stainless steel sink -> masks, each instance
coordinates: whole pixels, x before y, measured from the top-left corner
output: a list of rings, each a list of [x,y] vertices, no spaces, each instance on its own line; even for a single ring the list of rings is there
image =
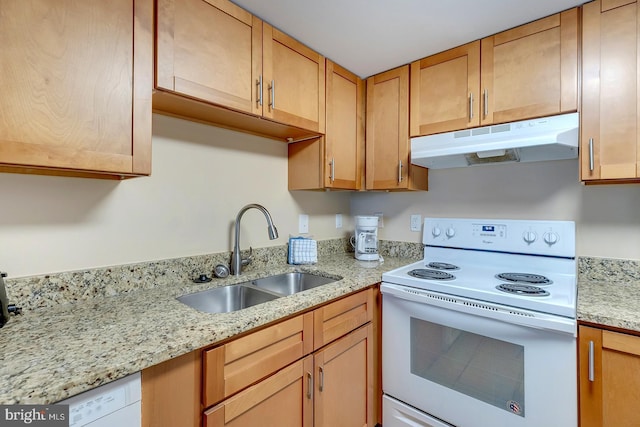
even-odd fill
[[[276,299],[280,296],[253,287],[242,284],[235,284],[211,289],[178,297],[179,301],[193,308],[204,312],[213,313],[225,313],[239,310]]]
[[[237,284],[213,288],[203,291],[181,296],[176,298],[181,302],[197,310],[210,313],[226,313],[239,310],[299,292],[337,281],[341,279],[330,278],[303,272],[290,272],[282,274],[257,279]]]
[[[329,278],[309,273],[299,272],[291,272],[258,279],[252,281],[251,283],[261,289],[265,289],[285,295],[289,295],[323,285],[334,282],[339,279]]]

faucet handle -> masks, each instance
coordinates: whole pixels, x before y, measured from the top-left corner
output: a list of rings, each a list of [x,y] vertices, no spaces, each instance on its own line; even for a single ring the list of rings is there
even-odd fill
[[[241,258],[241,262],[242,266],[245,266],[251,263],[252,261],[252,247],[250,247],[249,252],[249,254],[248,258],[244,259]]]

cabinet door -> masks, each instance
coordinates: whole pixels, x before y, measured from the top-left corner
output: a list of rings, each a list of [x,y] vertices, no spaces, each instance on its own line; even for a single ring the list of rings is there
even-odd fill
[[[640,159],[638,124],[639,111],[638,106],[639,93],[638,76],[638,31],[640,9],[635,2],[609,1],[594,1],[583,6],[583,69],[581,139],[580,155],[581,161],[581,178],[586,181],[597,180],[616,180],[633,179],[640,176],[638,166]]]
[[[268,24],[263,23],[263,47],[264,103],[263,116],[276,121],[323,134],[325,130],[325,58],[297,41]]]
[[[410,93],[411,103],[410,132],[412,137],[462,129],[479,125],[480,97],[480,42],[476,41],[411,63],[411,80]]]
[[[640,399],[640,367],[640,337],[588,327],[580,326],[579,331],[580,405],[580,427],[640,426],[640,414],[635,407]],[[590,378],[590,364],[592,373]]]
[[[203,400],[204,406],[208,407],[241,390],[302,357],[312,351],[313,313],[306,313],[255,332],[204,352],[204,377]]]
[[[152,42],[153,20],[153,4],[150,0],[78,1],[23,0],[0,2],[0,59],[2,95],[0,101],[0,171],[34,172],[48,169],[54,174],[82,175],[93,176],[91,172],[104,173],[106,178],[150,173]]]
[[[267,426],[290,427],[311,427],[313,422],[313,400],[312,356],[309,356],[283,369],[266,379],[204,413],[204,426],[209,427],[244,427]]]
[[[359,77],[327,59],[326,110],[326,159],[324,163],[325,171],[325,186],[329,188],[357,190],[361,188],[361,181],[364,170],[364,83]]]
[[[375,426],[373,382],[374,378],[373,361],[373,329],[371,323],[353,332],[318,352],[314,357],[314,365],[316,376],[315,385],[316,389],[314,407],[314,427],[331,427],[335,426],[352,427]]]
[[[352,190],[359,190],[363,187],[364,163],[364,82],[352,73],[329,60],[326,60],[326,133],[325,137],[288,144],[288,190],[315,190],[329,188]]]
[[[427,168],[410,165],[409,114],[409,66],[407,65],[368,78],[366,84],[367,97],[366,104],[366,190],[427,190]]]
[[[158,0],[157,21],[157,54],[156,87],[237,110],[257,114],[262,114],[259,95],[259,84],[262,67],[262,21],[227,0]]]
[[[481,119],[481,125],[521,120],[566,112],[577,111],[578,71],[578,9],[572,9],[486,38],[481,41],[481,84],[483,101]]]

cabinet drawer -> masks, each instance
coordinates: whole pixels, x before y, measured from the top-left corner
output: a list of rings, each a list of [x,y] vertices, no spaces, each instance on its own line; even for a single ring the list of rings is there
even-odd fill
[[[312,382],[311,378],[312,356],[308,357],[286,367],[272,376],[214,407],[204,413],[204,427],[261,426],[312,426]]]
[[[312,340],[309,335],[313,333],[313,313],[307,313],[266,328],[218,347],[204,351],[203,359],[204,367],[204,379],[203,402],[206,408],[218,402],[299,359],[311,351]]]
[[[373,288],[363,291],[329,304],[314,311],[314,350],[321,347],[346,334],[372,320],[374,308]]]

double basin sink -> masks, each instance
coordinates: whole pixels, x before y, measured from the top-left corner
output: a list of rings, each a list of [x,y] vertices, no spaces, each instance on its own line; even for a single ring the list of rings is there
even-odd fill
[[[209,313],[225,313],[240,310],[279,298],[340,280],[341,278],[331,278],[303,272],[290,272],[235,284],[213,288],[203,291],[181,296],[176,298],[181,302],[197,310]]]

